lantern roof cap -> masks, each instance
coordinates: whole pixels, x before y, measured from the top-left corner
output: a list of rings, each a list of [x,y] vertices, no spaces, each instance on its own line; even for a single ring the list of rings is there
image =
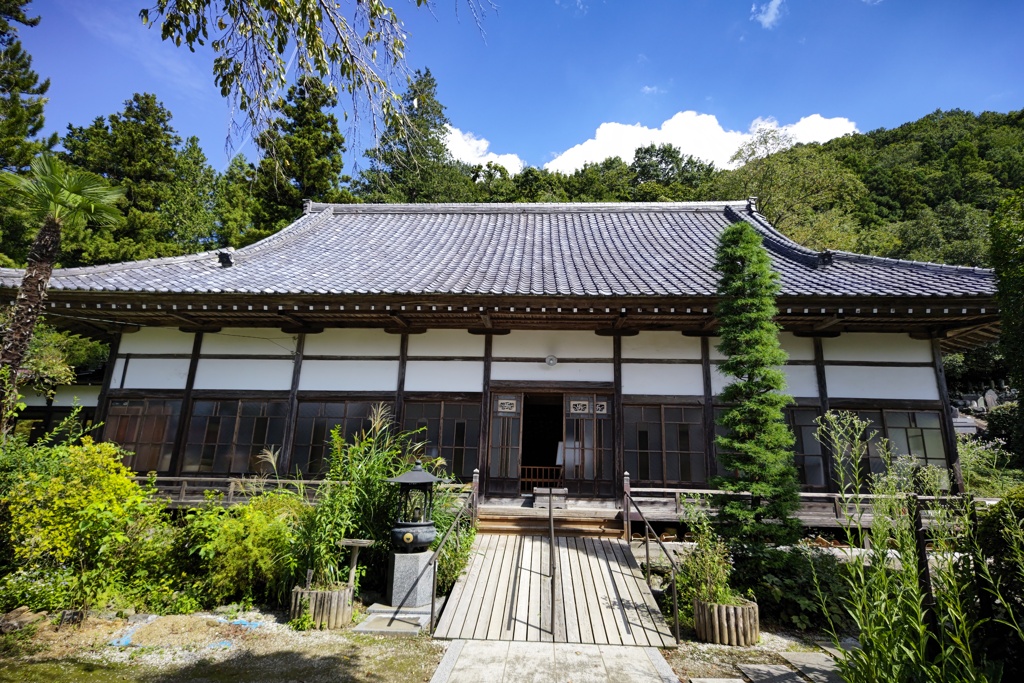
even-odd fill
[[[433,484],[442,480],[422,468],[421,460],[416,460],[415,465],[412,469],[396,477],[390,478],[385,481],[395,483],[412,485],[421,484]]]

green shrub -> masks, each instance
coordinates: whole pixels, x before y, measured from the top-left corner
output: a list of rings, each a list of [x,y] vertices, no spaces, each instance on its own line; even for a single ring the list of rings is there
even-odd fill
[[[960,435],[957,440],[959,457],[965,492],[973,496],[988,497],[1002,497],[1015,487],[1024,484],[1024,471],[1007,468],[1014,456],[1001,447],[999,442],[985,440],[966,435]]]
[[[715,532],[707,515],[702,508],[692,506],[685,510],[681,522],[687,526],[694,538],[694,546],[677,557],[677,572],[675,576],[680,625],[693,626],[693,603],[696,598],[707,603],[738,604],[742,596],[729,585],[734,563],[728,545]],[[671,593],[665,592],[663,610],[670,619]]]
[[[398,507],[398,486],[386,481],[410,469],[414,457],[421,445],[414,442],[415,432],[400,432],[394,427],[388,406],[380,404],[372,411],[369,427],[347,442],[339,428],[332,431],[329,468],[324,482],[318,490],[317,505],[300,530],[298,563],[303,574],[308,570],[313,570],[313,583],[324,588],[347,581],[347,552],[336,546],[337,539],[352,538],[372,540],[374,544],[359,554],[367,569],[365,576],[373,588],[382,589],[391,545],[390,534]]]
[[[1017,468],[1024,468],[1024,436],[1021,432],[1021,420],[1017,400],[994,406],[985,416],[987,427],[984,433],[985,439],[1000,441],[1011,456],[1008,465]]]
[[[232,600],[284,602],[297,579],[296,544],[299,530],[311,510],[303,498],[291,492],[274,490],[257,495],[244,504],[225,509],[215,500],[188,513],[184,533],[184,545],[194,561],[189,572],[196,577],[191,596],[211,605],[219,605]]]
[[[175,531],[169,522],[162,501],[132,480],[132,474],[121,462],[125,454],[113,444],[95,444],[90,437],[82,437],[80,442],[28,448],[30,461],[16,468],[8,468],[2,502],[9,516],[9,539],[13,562],[38,580],[67,584],[66,607],[99,606],[110,604],[147,604],[148,597],[169,589],[174,580],[172,573]]]
[[[821,548],[804,546],[774,547],[757,544],[735,545],[732,550],[734,563],[731,583],[740,592],[753,595],[758,603],[760,618],[765,622],[801,630],[824,629],[830,625],[846,623],[841,605],[848,592],[846,584],[842,577],[844,568],[836,556]],[[819,600],[818,593],[819,588],[825,600]]]
[[[871,539],[871,549],[850,555],[843,575],[849,590],[840,602],[856,629],[860,646],[838,662],[840,673],[847,683],[886,681],[970,681],[979,683],[998,680],[998,666],[991,662],[983,643],[978,597],[992,585],[973,582],[975,568],[984,574],[984,563],[973,563],[979,551],[970,530],[970,499],[951,499],[948,506],[937,506],[929,531],[935,551],[929,555],[933,604],[928,606],[928,597],[918,565],[915,521],[918,489],[931,496],[939,495],[944,473],[931,468],[920,468],[911,457],[892,457],[892,447],[884,438],[876,445],[886,470],[863,478],[857,465],[864,455],[869,437],[868,424],[850,413],[829,413],[819,419],[818,439],[836,455],[842,507],[847,513],[844,531],[851,546],[866,533]],[[864,500],[858,493],[866,488],[871,494],[871,528],[863,527]],[[829,629],[838,646],[839,630],[834,624]],[[824,611],[828,599],[822,590],[820,597]]]

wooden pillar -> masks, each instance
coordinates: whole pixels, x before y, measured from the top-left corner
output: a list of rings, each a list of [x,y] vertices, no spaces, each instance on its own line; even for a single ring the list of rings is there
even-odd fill
[[[613,437],[614,451],[613,480],[617,483],[621,481],[619,473],[624,471],[624,412],[622,399],[623,395],[622,386],[622,339],[621,335],[614,335],[613,340],[613,380],[614,384],[613,409]],[[616,492],[616,496],[620,496],[622,492]]]
[[[703,411],[704,445],[706,457],[706,478],[708,482],[717,474],[717,460],[714,449],[715,433],[715,425],[711,376],[710,349],[710,340],[706,335],[700,338],[701,348],[702,376],[703,380]]]
[[[105,369],[100,393],[98,397],[97,405],[93,421],[94,425],[99,425],[105,422],[108,412],[108,396],[113,378],[113,374],[122,337],[120,331],[110,344],[107,362]],[[102,440],[102,432],[95,435],[98,440]]]
[[[292,461],[292,454],[294,443],[294,433],[296,428],[298,412],[298,403],[297,396],[301,374],[306,337],[306,333],[299,333],[297,337],[295,351],[293,359],[293,371],[289,393],[288,404],[283,441],[277,465],[280,473],[288,474]]]
[[[820,408],[823,415],[829,412],[830,408],[827,385],[827,378],[825,368],[822,338],[814,336],[813,341],[815,367]],[[825,444],[821,444],[822,455],[825,463],[825,472],[827,479],[827,491],[836,492],[838,488],[835,467],[835,456]]]
[[[204,334],[200,332],[195,332],[189,367],[182,399],[178,423],[173,448],[171,470],[175,476],[181,476],[186,437],[190,421],[192,396]]]
[[[409,337],[408,333],[402,333],[400,339],[400,351],[397,384],[395,398],[395,410],[394,414],[399,430],[404,429],[404,423],[405,403],[404,399],[405,389],[405,381],[408,355]]]
[[[493,334],[485,334],[483,380],[481,396],[481,408],[480,439],[478,451],[478,469],[482,476],[477,478],[477,487],[482,477],[484,482],[482,490],[478,489],[478,498],[487,491],[487,483],[489,479],[490,436],[491,418],[491,398],[490,389],[493,349]]]
[[[931,343],[935,377],[942,407],[940,420],[946,453],[947,466],[950,473],[950,484],[952,493],[959,493],[964,491],[963,481],[952,414],[952,406],[950,400],[944,371],[941,348],[939,339],[933,338]]]

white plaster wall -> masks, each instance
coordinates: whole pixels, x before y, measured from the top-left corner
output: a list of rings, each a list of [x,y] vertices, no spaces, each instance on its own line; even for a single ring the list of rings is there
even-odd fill
[[[786,376],[787,387],[785,391],[793,397],[802,398],[817,398],[819,395],[817,381],[817,374],[814,366],[784,366],[782,369]]]
[[[123,386],[121,382],[125,359],[119,359],[115,365],[114,373],[112,377],[112,386],[127,389],[184,389],[185,387],[190,363],[188,359],[160,359],[132,358],[128,363]]]
[[[700,339],[695,337],[685,337],[678,332],[656,331],[647,331],[631,337],[622,337],[622,355],[624,359],[701,359]]]
[[[814,366],[783,366],[782,369],[786,377],[786,387],[784,391],[794,397],[805,398],[818,398],[817,378]],[[720,372],[718,366],[712,365],[711,372],[712,393],[717,396],[727,386],[733,382],[734,378],[727,376]],[[829,384],[830,395],[833,395],[831,391],[831,385]]]
[[[622,363],[622,394],[644,395],[695,395],[702,396],[704,392],[701,366],[694,364],[654,364]]]
[[[78,405],[85,407],[94,407],[98,404],[98,400],[101,390],[100,386],[93,385],[71,386],[59,387],[56,391],[53,403],[58,406],[73,406],[77,400]]]
[[[221,354],[226,355],[292,355],[295,351],[297,337],[273,328],[231,328],[219,333],[206,333],[203,337],[201,355]]]
[[[191,354],[195,336],[191,333],[184,333],[172,328],[145,327],[134,333],[122,335],[118,350],[119,354]]]
[[[494,357],[505,358],[543,358],[549,355],[554,355],[559,358],[613,358],[613,342],[611,337],[600,337],[592,332],[582,331],[530,331],[513,331],[507,335],[493,337],[492,353]]]
[[[400,335],[390,334],[381,329],[368,328],[364,329],[352,328],[354,329],[329,329],[319,334],[307,335],[304,350],[304,355],[365,356],[398,356],[400,352]]]
[[[847,333],[835,338],[822,338],[824,361],[838,360],[843,361],[855,361],[932,362],[931,342],[924,340],[913,340],[907,334],[865,333]]]
[[[458,392],[482,392],[484,366],[483,362],[463,361],[408,361],[406,367],[405,390],[431,392],[445,391]]]
[[[787,353],[790,360],[801,360],[814,361],[814,346],[812,338],[796,337],[793,333],[783,332],[778,336],[782,347]]]
[[[781,332],[779,335],[779,340],[782,347],[787,353],[790,360],[814,360],[813,339],[797,337],[793,334],[788,332]],[[718,337],[709,337],[710,351],[710,358],[713,360],[721,360],[726,357],[718,351],[716,347],[722,340]]]
[[[293,363],[291,359],[281,360],[228,359],[201,359],[198,363],[194,388],[202,390],[269,390],[288,391],[291,386]]]
[[[898,399],[938,400],[939,396],[934,369],[926,367],[899,368],[895,367],[832,366],[825,366],[828,395],[834,398]]]
[[[47,398],[45,394],[41,394],[33,392],[23,394],[22,400],[28,407],[44,406],[45,408],[47,402]]]
[[[491,375],[492,380],[531,381],[553,381],[574,382],[579,381],[610,382],[614,381],[614,367],[612,363],[559,363],[553,367],[548,366],[542,362],[497,362],[492,364]]]
[[[409,343],[408,352],[409,356],[445,356],[480,357],[484,356],[485,338],[480,335],[471,335],[467,330],[430,330],[423,334],[409,335]]]
[[[322,391],[397,391],[398,361],[304,361],[301,368],[299,390]]]

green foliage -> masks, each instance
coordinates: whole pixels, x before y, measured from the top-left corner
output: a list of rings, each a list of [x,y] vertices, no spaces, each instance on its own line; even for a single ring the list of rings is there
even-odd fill
[[[1024,483],[1024,471],[1007,468],[1014,456],[1002,448],[1000,441],[985,440],[967,435],[958,435],[958,452],[964,487],[964,492],[970,495],[982,497],[1002,497],[1012,489]]]
[[[217,246],[212,243],[215,230],[214,211],[215,174],[199,144],[198,138],[193,136],[186,140],[183,148],[176,154],[173,179],[170,184],[168,196],[160,206],[159,213],[169,230],[169,237],[183,253],[199,252]]]
[[[732,547],[733,564],[732,585],[741,593],[753,595],[757,601],[761,621],[799,630],[820,630],[832,624],[844,624],[846,618],[841,606],[848,593],[848,586],[842,578],[844,567],[834,554],[814,546],[773,547],[759,544],[738,544]],[[817,599],[818,590],[825,598],[824,602]]]
[[[305,499],[291,492],[274,490],[254,496],[246,504],[224,509],[218,500],[212,500],[206,506],[190,511],[187,516],[184,534],[187,551],[197,561],[191,570],[196,579],[193,590],[207,604],[222,604],[234,600],[283,602],[294,585],[298,572],[296,549],[300,529],[309,512]]]
[[[800,524],[791,516],[798,506],[798,486],[792,451],[794,437],[785,423],[782,410],[792,399],[784,393],[785,379],[780,368],[787,358],[778,341],[779,327],[774,321],[779,283],[758,233],[747,222],[737,222],[725,228],[716,256],[715,267],[720,276],[718,291],[720,299],[716,309],[721,340],[717,348],[727,358],[718,369],[734,380],[721,392],[720,401],[729,406],[717,421],[728,433],[716,438],[719,461],[725,469],[736,473],[731,477],[721,477],[715,482],[723,491],[750,492],[751,502],[733,497],[720,497],[718,522],[728,529],[730,537],[750,541],[790,542],[798,536]]]
[[[1020,552],[1024,547],[1019,543],[1020,535],[1013,533],[1024,529],[1024,485],[1020,485],[1004,494],[1001,501],[986,512],[979,520],[979,541],[985,557],[990,558],[993,574],[999,581],[1004,595],[1016,604],[1018,614],[1024,614],[1024,557]]]
[[[1007,376],[1006,365],[998,342],[992,342],[966,352],[945,354],[943,358],[945,373],[949,390],[952,394],[965,392],[970,388],[989,385],[994,381]]]
[[[818,439],[836,456],[842,507],[846,512],[845,534],[851,547],[865,534],[871,538],[869,550],[849,556],[843,576],[850,590],[840,603],[857,629],[860,646],[837,663],[845,681],[998,681],[999,666],[988,659],[982,640],[984,619],[978,613],[978,597],[994,585],[989,581],[974,582],[975,573],[985,574],[985,564],[980,555],[977,538],[971,532],[969,499],[953,499],[933,510],[930,530],[934,551],[930,556],[930,577],[935,604],[929,606],[918,569],[914,506],[923,504],[914,496],[919,486],[929,495],[941,494],[942,473],[918,467],[911,457],[893,458],[891,445],[884,439],[877,445],[886,470],[864,477],[858,466],[869,439],[868,424],[850,413],[829,413],[819,420]],[[864,500],[859,493],[864,487],[871,492],[871,528],[863,527]],[[825,609],[830,596],[820,589],[819,599]],[[838,631],[834,624],[830,629],[838,644]]]
[[[258,240],[263,233],[255,230],[255,218],[259,210],[259,200],[254,196],[255,170],[240,154],[233,157],[224,173],[217,177],[215,183],[214,209],[216,226],[216,244],[222,247],[241,247]]]
[[[315,624],[312,617],[308,598],[302,597],[300,603],[300,615],[288,621],[289,627],[296,631],[308,631],[314,628]]]
[[[1011,457],[1006,464],[1012,467],[1024,467],[1024,424],[1020,413],[1018,401],[1011,401],[996,406],[988,411],[985,415],[987,426],[984,433],[986,439],[1000,442]]]
[[[437,99],[437,82],[428,70],[415,72],[401,100],[401,106],[406,115],[405,120],[394,120],[381,134],[378,145],[365,153],[371,163],[371,168],[363,172],[355,193],[366,201],[375,203],[474,202],[478,197],[471,170],[453,160],[444,141],[449,121],[445,113],[445,108]]]
[[[188,245],[198,240],[207,227],[202,186],[189,191],[192,197],[174,198],[191,172],[197,182],[208,173],[203,167],[205,161],[197,146],[181,150],[182,141],[171,124],[172,114],[152,93],[137,93],[124,103],[124,110],[106,117],[98,117],[87,127],[70,126],[61,143],[66,150],[65,159],[71,165],[100,175],[125,192],[119,208],[124,220],[119,224],[104,229],[68,230],[60,262],[65,266],[87,265],[188,253]],[[192,221],[186,225],[169,221]]]
[[[107,360],[108,346],[104,343],[54,328],[39,320],[36,325],[18,376],[18,390],[23,391],[28,388],[47,395],[58,386],[72,383],[78,373],[90,372],[100,367]],[[10,310],[0,309],[0,340],[4,335]]]
[[[231,99],[233,110],[245,115],[244,123],[259,132],[268,125],[269,111],[282,84],[289,80],[289,70],[294,68],[300,78],[331,80],[331,91],[351,94],[353,107],[360,101],[367,103],[376,122],[378,114],[390,122],[401,115],[389,78],[392,69],[401,69],[405,58],[406,29],[390,5],[383,2],[310,3],[302,0],[251,3],[246,0],[157,0],[139,12],[144,24],[159,25],[161,38],[194,50],[197,45],[208,45],[216,55],[214,62],[214,82],[223,96]],[[478,19],[484,7],[474,0],[467,3],[473,16]]]
[[[417,449],[413,442],[414,433],[396,431],[388,407],[381,403],[372,411],[369,427],[346,442],[340,429],[332,430],[330,464],[325,480],[319,489],[317,505],[300,530],[300,565],[304,570],[313,570],[313,585],[320,587],[334,586],[347,579],[347,566],[344,561],[344,551],[335,544],[339,538],[371,539],[375,543],[360,555],[370,569],[367,576],[374,588],[381,586],[391,544],[390,535],[398,505],[398,487],[385,481],[410,469],[410,455]]]
[[[255,140],[264,157],[257,169],[254,190],[256,213],[255,220],[259,230],[246,238],[253,241],[279,231],[301,216],[303,200],[338,203],[354,201],[351,194],[341,188],[344,145],[344,138],[338,128],[338,120],[329,111],[337,106],[337,95],[319,80],[308,78],[290,87],[286,98],[279,100],[274,107],[277,117]]]
[[[697,506],[689,506],[680,520],[689,528],[694,540],[695,546],[677,558],[678,572],[675,577],[677,589],[680,623],[693,625],[693,601],[697,599],[707,603],[726,604],[739,604],[740,595],[730,587],[730,579],[733,569],[732,558],[727,544],[715,531],[705,511]]]
[[[14,438],[4,448],[0,484],[0,501],[8,515],[12,565],[20,571],[5,578],[0,603],[12,598],[43,601],[27,604],[52,609],[54,600],[66,601],[62,607],[100,605],[126,600],[142,605],[157,604],[173,591],[169,571],[173,563],[174,533],[167,520],[163,503],[132,480],[132,473],[120,463],[124,454],[113,444],[96,444],[86,435],[78,443],[68,442],[30,447]],[[15,457],[25,457],[21,463],[11,462]]]
[[[1001,347],[1008,367],[1011,384],[1024,392],[1024,188],[1003,201],[996,212],[990,229],[992,240],[992,257],[998,281],[998,298],[1002,323]],[[1015,438],[1024,435],[1024,413],[1018,410],[1016,424],[1010,432]],[[1021,453],[1019,444],[1015,443],[1011,447],[1017,454]]]

